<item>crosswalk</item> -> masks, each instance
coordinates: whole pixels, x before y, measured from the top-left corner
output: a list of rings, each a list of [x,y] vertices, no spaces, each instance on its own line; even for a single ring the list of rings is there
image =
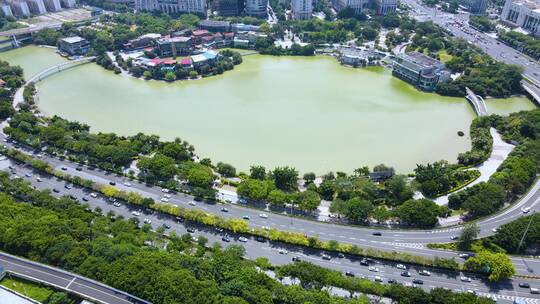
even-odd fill
[[[520,299],[525,301],[525,303],[530,304],[540,304],[540,298],[527,298],[514,296],[506,295],[493,294],[481,292],[476,293],[480,296],[493,298],[494,297],[498,299],[511,301],[515,301],[516,299]]]
[[[398,247],[403,247],[410,248],[421,249],[425,248],[425,244],[419,243],[410,243],[392,242],[381,242],[384,244],[393,246]]]

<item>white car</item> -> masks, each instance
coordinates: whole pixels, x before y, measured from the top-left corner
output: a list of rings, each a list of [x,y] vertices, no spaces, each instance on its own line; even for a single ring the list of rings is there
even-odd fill
[[[262,226],[260,227],[264,230],[270,230],[270,227],[266,226]]]
[[[96,198],[97,196],[97,194],[93,192],[89,195],[93,198]]]
[[[133,186],[132,185],[132,184],[128,182],[124,182],[124,186],[129,187]]]
[[[39,177],[36,178],[37,182],[41,182],[43,180]]]
[[[166,198],[161,198],[160,200],[163,202],[168,202],[170,201]]]
[[[168,193],[171,191],[169,189],[163,188],[162,191],[164,193]]]
[[[375,276],[375,281],[378,282],[383,282],[383,279],[379,276]]]
[[[279,253],[284,255],[288,254],[288,251],[284,249],[280,249],[279,252]]]
[[[403,270],[407,270],[407,267],[405,265],[401,264],[397,264],[396,267],[399,269]]]
[[[497,228],[493,228],[492,231],[493,232],[495,233],[499,230]]]
[[[171,198],[171,195],[169,194],[165,194],[164,197],[167,198]]]
[[[191,206],[195,206],[197,204],[193,201],[190,201],[188,204]]]
[[[368,270],[372,272],[379,272],[379,269],[377,267],[371,266],[367,268],[369,269]]]
[[[261,218],[266,218],[264,219],[268,218],[268,215],[264,213],[263,213],[259,214],[260,219]]]
[[[136,216],[140,216],[141,213],[137,211],[132,211],[132,215]]]
[[[245,237],[240,237],[238,240],[241,242],[246,242],[249,240]]]
[[[524,207],[520,210],[522,210],[522,212],[526,214],[529,213],[531,208],[529,207]]]
[[[465,276],[461,276],[460,279],[462,282],[470,282],[473,280],[470,278]]]
[[[144,223],[149,224],[151,224],[151,220],[147,218],[145,218],[144,221]]]

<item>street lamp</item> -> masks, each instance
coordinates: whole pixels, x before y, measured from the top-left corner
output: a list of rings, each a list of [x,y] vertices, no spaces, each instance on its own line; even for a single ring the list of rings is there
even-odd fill
[[[522,236],[517,249],[517,252],[519,252],[519,250],[529,229],[533,219],[534,215],[537,212],[535,211],[534,210],[532,214],[531,214],[529,222]]]

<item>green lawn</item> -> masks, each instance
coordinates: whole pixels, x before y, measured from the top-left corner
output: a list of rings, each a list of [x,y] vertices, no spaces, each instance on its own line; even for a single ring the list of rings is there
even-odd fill
[[[453,58],[453,56],[447,53],[446,50],[440,50],[438,53],[440,57],[440,60],[444,63],[445,63]]]
[[[26,296],[39,302],[45,302],[54,291],[49,288],[41,286],[32,282],[25,281],[17,278],[9,277],[8,279],[7,277],[1,281],[0,284],[8,288]]]

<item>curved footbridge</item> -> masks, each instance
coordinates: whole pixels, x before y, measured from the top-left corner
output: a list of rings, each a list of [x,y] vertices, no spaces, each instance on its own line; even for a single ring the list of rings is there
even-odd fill
[[[467,87],[466,88],[466,93],[467,93],[466,97],[472,104],[478,116],[485,116],[489,115],[486,104],[484,100],[481,96],[475,94],[472,90]]]
[[[84,64],[94,61],[96,58],[94,55],[89,57],[84,57],[77,59],[64,62],[50,67],[34,75],[28,80],[26,82],[23,86],[18,89],[14,96],[13,105],[15,108],[20,103],[24,102],[23,92],[25,87],[30,84],[38,82],[50,76],[65,70]]]

